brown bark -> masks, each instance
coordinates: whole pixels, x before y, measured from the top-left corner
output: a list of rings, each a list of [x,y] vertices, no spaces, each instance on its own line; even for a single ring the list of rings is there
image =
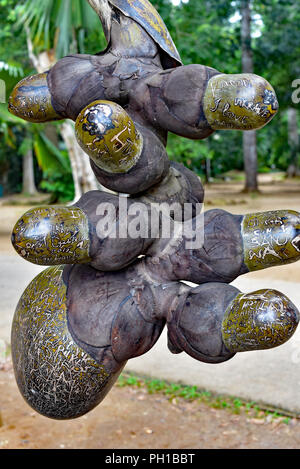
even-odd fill
[[[257,169],[257,156],[256,131],[246,131],[243,135],[243,144],[244,166],[246,177],[244,192],[255,192],[258,190]],[[242,18],[241,31],[242,53],[242,67],[243,73],[253,73],[254,69],[253,64],[253,55],[251,47],[251,0],[241,0],[241,14]]]

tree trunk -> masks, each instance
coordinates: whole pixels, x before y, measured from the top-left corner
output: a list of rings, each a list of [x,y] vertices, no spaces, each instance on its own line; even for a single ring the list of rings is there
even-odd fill
[[[22,192],[27,195],[31,196],[37,194],[37,190],[35,185],[34,174],[33,153],[32,149],[29,149],[23,157],[23,181]]]
[[[96,179],[89,163],[89,158],[80,147],[77,142],[75,137],[74,128],[71,122],[66,120],[60,127],[62,137],[66,145],[70,159],[74,183],[75,194],[74,195],[74,202],[78,201],[82,194],[89,191],[99,189]]]
[[[293,108],[288,108],[287,112],[288,120],[288,141],[291,153],[291,162],[287,171],[288,177],[294,177],[298,175],[300,170],[299,169],[299,164],[298,160],[299,152],[299,144],[300,142],[298,130],[297,115],[297,109]]]
[[[257,160],[257,150],[256,131],[245,131],[243,135],[243,144],[244,166],[246,177],[244,192],[254,192],[258,191],[257,168],[258,167]],[[242,67],[243,73],[254,73],[253,56],[251,45],[251,8],[250,10],[251,0],[241,0],[241,14],[242,18],[241,29],[242,53]]]
[[[243,140],[244,164],[246,178],[244,192],[254,192],[258,191],[257,172],[257,150],[256,131],[248,131],[244,133]]]

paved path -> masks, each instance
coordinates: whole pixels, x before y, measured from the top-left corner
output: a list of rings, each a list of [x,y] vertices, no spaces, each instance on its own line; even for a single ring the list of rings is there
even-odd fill
[[[179,355],[172,355],[167,348],[165,332],[153,349],[144,356],[130,360],[127,365],[126,370],[166,380],[181,382],[185,384],[196,385],[203,389],[215,392],[228,394],[281,408],[300,415],[300,327],[291,340],[275,350],[240,353],[228,362],[217,365],[210,365],[198,362],[183,353]],[[16,255],[0,254],[1,273],[0,278],[0,339],[10,341],[10,328],[13,315],[20,296],[29,283],[43,268],[27,263]],[[262,288],[273,288],[281,291],[285,294],[300,308],[300,283],[264,279],[260,280],[254,280],[244,276],[234,282],[235,286],[246,293]]]

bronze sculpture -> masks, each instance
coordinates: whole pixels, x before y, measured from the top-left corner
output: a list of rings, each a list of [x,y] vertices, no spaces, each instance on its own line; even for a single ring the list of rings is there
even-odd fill
[[[21,393],[34,409],[50,418],[67,419],[83,415],[101,402],[121,372],[127,360],[145,353],[154,345],[166,324],[168,330],[168,346],[172,353],[186,352],[195,359],[209,363],[218,363],[231,359],[236,352],[276,347],[287,341],[295,331],[299,321],[299,310],[281,293],[267,289],[244,295],[229,284],[236,278],[250,271],[297,261],[300,257],[300,214],[288,210],[237,216],[218,209],[199,214],[198,207],[203,201],[204,193],[200,180],[184,166],[169,161],[165,148],[169,131],[190,139],[203,139],[220,129],[252,130],[267,124],[277,112],[278,105],[275,93],[270,84],[256,75],[225,75],[211,68],[198,65],[184,66],[163,21],[148,0],[88,0],[92,7],[99,13],[108,42],[107,49],[96,56],[80,55],[64,57],[47,73],[26,78],[17,85],[9,101],[10,111],[29,121],[40,122],[69,118],[75,121],[78,142],[90,158],[92,168],[99,182],[112,191],[128,194],[127,198],[111,193],[96,191],[86,193],[73,207],[42,207],[30,210],[16,224],[11,238],[15,249],[25,259],[36,264],[51,266],[33,280],[22,296],[16,310],[12,330],[12,349],[15,374]],[[135,219],[137,204],[140,209],[136,232],[144,228],[143,236],[130,236],[130,225]],[[187,248],[187,240],[202,229],[204,242]],[[178,211],[157,213],[157,206],[166,202],[177,205]],[[171,228],[168,235],[163,235],[163,222],[167,218]],[[108,229],[103,221],[110,209],[113,213]],[[188,216],[182,217],[185,204],[192,206]],[[199,285],[193,289],[181,281],[189,281]],[[127,208],[125,216],[120,207],[126,199]],[[154,212],[157,216],[153,229],[151,218]],[[190,231],[177,233],[188,226]]]

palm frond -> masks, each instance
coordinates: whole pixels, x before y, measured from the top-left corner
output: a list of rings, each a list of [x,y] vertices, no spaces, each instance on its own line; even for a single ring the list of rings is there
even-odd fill
[[[53,144],[46,136],[43,132],[35,132],[34,135],[33,145],[38,163],[41,169],[45,172],[52,172],[50,171],[61,173],[70,172],[70,164],[68,158],[65,158],[62,152],[57,148]]]
[[[70,171],[71,167],[70,166],[70,161],[66,154],[58,149],[48,138],[43,132],[40,132],[40,136],[44,143],[48,151],[52,156],[52,157],[56,159],[57,163],[66,171]]]
[[[56,58],[60,58],[71,52],[78,52],[74,48],[74,42],[80,52],[84,52],[84,42],[85,32],[97,31],[101,26],[97,15],[85,0],[42,0],[26,0],[20,9],[20,17],[18,23],[19,26],[26,25],[30,30],[32,40],[35,47],[42,50],[55,48]]]
[[[0,104],[0,121],[8,123],[17,125],[26,126],[30,125],[28,122],[10,113],[7,108],[7,104]]]

